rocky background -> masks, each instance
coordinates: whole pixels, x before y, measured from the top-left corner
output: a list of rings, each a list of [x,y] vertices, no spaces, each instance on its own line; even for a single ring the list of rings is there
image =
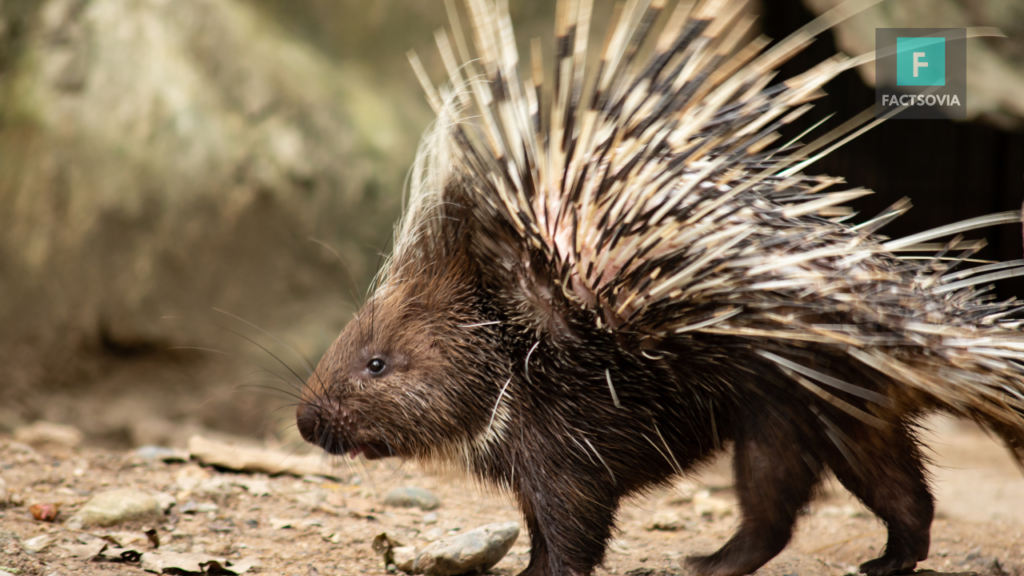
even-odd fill
[[[149,444],[181,445],[195,429],[212,429],[259,436],[288,429],[290,410],[272,411],[292,401],[280,392],[301,380],[303,358],[313,364],[351,315],[387,246],[416,142],[431,117],[403,54],[413,47],[436,72],[432,32],[446,21],[443,0],[0,0],[0,433],[40,419],[75,424],[90,443],[114,447]],[[896,235],[980,214],[1019,207],[1024,194],[1024,3],[1001,0],[890,0],[823,36],[786,71],[799,72],[838,49],[857,54],[872,49],[875,26],[999,26],[1010,38],[976,40],[971,49],[972,123],[890,122],[812,167],[878,191],[859,205],[866,217],[907,195],[920,207],[889,232]],[[764,33],[779,39],[839,0],[764,0],[751,8],[761,13]],[[870,70],[838,79],[813,120],[835,111],[834,125],[871,105]],[[544,0],[512,1],[520,41],[548,33],[554,7]],[[993,258],[1021,258],[1021,232],[1003,228],[989,233]],[[599,21],[609,13],[609,2],[598,2]],[[1021,292],[1008,283],[1003,295]]]

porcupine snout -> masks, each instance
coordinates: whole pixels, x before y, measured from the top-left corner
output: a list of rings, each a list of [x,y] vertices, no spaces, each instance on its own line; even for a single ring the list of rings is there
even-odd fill
[[[312,392],[313,386],[307,385],[295,414],[295,420],[304,441],[320,447],[330,454],[343,454],[356,448],[352,438],[357,435],[358,424],[352,416],[351,411],[347,409],[337,400],[325,391],[318,394]]]
[[[303,439],[322,448],[326,452],[333,455],[349,454],[353,458],[361,454],[369,459],[374,459],[397,455],[388,441],[375,433],[366,418],[361,416],[360,412],[352,406],[351,397],[340,398],[320,385],[307,383],[296,412],[296,424]]]
[[[330,454],[344,454],[352,448],[346,440],[353,425],[349,412],[336,402],[328,398],[303,399],[297,408],[296,417],[297,426],[302,437],[308,442],[321,447]]]

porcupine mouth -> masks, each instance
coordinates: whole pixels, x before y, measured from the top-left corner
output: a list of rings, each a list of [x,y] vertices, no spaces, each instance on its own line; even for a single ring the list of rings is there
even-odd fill
[[[374,439],[362,442],[349,439],[353,424],[350,414],[339,407],[333,407],[332,412],[319,405],[310,403],[299,407],[296,418],[296,422],[301,435],[306,441],[323,449],[326,453],[337,456],[348,454],[353,459],[361,454],[366,458],[372,460],[398,455],[386,441]]]
[[[388,445],[382,442],[369,442],[357,444],[346,452],[353,460],[361,454],[368,460],[373,460],[396,455]]]

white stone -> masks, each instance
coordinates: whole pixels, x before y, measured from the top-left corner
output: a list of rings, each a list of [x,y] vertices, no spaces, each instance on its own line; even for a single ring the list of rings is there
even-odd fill
[[[159,499],[148,493],[132,489],[119,489],[99,494],[90,499],[72,519],[72,523],[77,526],[87,527],[92,526],[111,526],[125,521],[147,519],[157,520],[163,518],[163,511]]]
[[[426,547],[417,555],[414,567],[414,573],[422,573],[428,576],[452,576],[460,574],[485,572],[499,562],[507,553],[518,537],[520,528],[518,522],[501,522],[487,525],[434,542]]]

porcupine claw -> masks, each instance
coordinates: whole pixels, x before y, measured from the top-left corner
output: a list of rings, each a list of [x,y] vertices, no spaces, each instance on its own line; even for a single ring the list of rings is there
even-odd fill
[[[859,572],[868,576],[887,576],[913,573],[918,561],[908,558],[891,558],[885,556],[865,562],[859,566]]]

